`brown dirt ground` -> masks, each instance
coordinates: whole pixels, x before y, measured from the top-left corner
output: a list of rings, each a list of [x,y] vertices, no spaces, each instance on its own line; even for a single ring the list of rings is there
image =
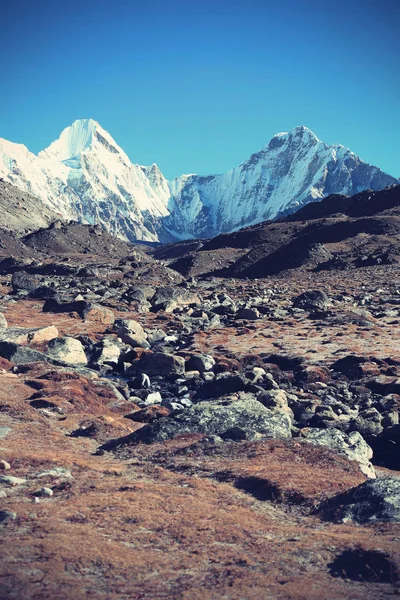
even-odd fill
[[[17,518],[2,525],[0,597],[14,600],[147,599],[212,600],[217,599],[360,600],[391,599],[400,595],[399,583],[369,583],[331,576],[329,565],[344,549],[379,549],[387,554],[400,571],[400,524],[353,525],[323,523],[312,511],[318,502],[365,480],[356,465],[328,451],[294,440],[289,442],[227,443],[221,446],[202,441],[201,436],[186,436],[161,445],[130,447],[119,456],[95,454],[100,442],[127,434],[142,425],[124,418],[128,403],[118,405],[109,388],[80,376],[69,376],[52,367],[38,364],[15,376],[10,364],[1,362],[0,399],[1,425],[12,429],[0,442],[0,457],[11,464],[10,475],[27,478],[26,484],[5,489],[8,497],[1,500],[3,509],[16,512]],[[325,330],[321,323],[305,318],[293,326],[273,321],[244,325],[241,330],[228,328],[195,335],[195,344],[206,351],[222,345],[221,358],[228,353],[239,357],[251,353],[283,351],[330,362],[348,352],[375,354],[383,357],[400,353],[390,323],[378,321],[368,330],[351,326]],[[106,326],[82,321],[77,315],[41,313],[42,302],[28,300],[8,305],[6,316],[10,325],[27,326],[55,325],[62,334],[100,336]],[[177,327],[175,316],[120,312],[120,316],[138,318],[144,325]],[[87,420],[98,425],[94,437],[69,437],[69,433]],[[32,408],[30,398],[37,394],[52,400],[61,411]],[[56,467],[70,469],[72,477],[53,475],[37,478],[37,473]],[[34,503],[34,493],[45,485],[52,488],[54,496]],[[291,296],[310,286],[310,280],[291,283]]]

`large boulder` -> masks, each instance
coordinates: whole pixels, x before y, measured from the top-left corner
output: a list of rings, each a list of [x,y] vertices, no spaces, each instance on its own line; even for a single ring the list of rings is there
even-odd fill
[[[0,357],[7,359],[17,365],[26,364],[36,362],[49,362],[53,364],[62,364],[55,359],[52,359],[47,355],[43,353],[32,349],[26,346],[22,346],[13,342],[4,341],[0,341]]]
[[[320,515],[325,519],[340,522],[352,521],[357,523],[390,522],[400,522],[400,478],[388,477],[369,480],[362,484],[330,499],[322,504],[319,509]]]
[[[302,438],[305,442],[327,447],[348,458],[359,463],[361,471],[370,478],[375,478],[376,476],[374,468],[370,462],[373,455],[372,449],[365,441],[359,432],[355,431],[347,434],[337,429],[305,428],[301,430]]]
[[[146,349],[150,348],[150,344],[147,340],[147,335],[142,326],[136,321],[132,319],[118,319],[115,323],[115,328],[118,336],[124,344],[128,344],[134,347],[141,347]]]
[[[32,292],[42,284],[42,279],[36,275],[29,273],[25,271],[16,271],[12,276],[11,284],[14,292],[24,291],[27,292]]]
[[[199,296],[196,293],[173,286],[160,286],[157,290],[152,298],[151,297],[152,310],[156,312],[163,310],[170,312],[176,307],[192,304],[200,304]]]
[[[204,382],[197,391],[196,397],[200,399],[212,398],[216,398],[236,392],[247,391],[249,387],[250,383],[245,377],[239,374],[226,373],[222,373],[217,375],[214,379]]]
[[[146,340],[147,336],[143,328],[140,323],[132,319],[119,319],[115,321],[115,328],[118,336],[120,336],[120,332],[125,332],[127,331],[140,337]]]
[[[119,360],[121,352],[120,347],[109,339],[105,338],[94,346],[92,351],[91,362],[96,364],[99,366],[104,365],[104,363],[110,363],[117,364]]]
[[[73,365],[86,365],[88,361],[83,346],[80,341],[69,337],[65,337],[63,338],[58,338],[51,341],[48,346],[48,354],[52,357],[65,363]]]
[[[331,302],[329,298],[323,291],[317,290],[310,290],[303,293],[296,297],[293,301],[293,307],[313,312],[314,311],[324,311],[330,306]]]
[[[244,308],[239,309],[235,316],[236,316],[237,319],[250,320],[256,320],[260,319],[260,315],[259,311],[255,308],[250,308],[242,307]]]
[[[186,367],[188,371],[198,371],[201,373],[206,372],[212,370],[215,364],[215,359],[210,355],[198,353],[200,354],[191,354],[187,362]]]
[[[39,328],[26,328],[12,327],[4,331],[0,331],[0,339],[4,341],[13,342],[17,344],[39,343],[49,341],[58,337],[58,329],[54,326],[47,326]]]
[[[112,325],[115,321],[115,316],[112,310],[103,306],[96,304],[92,304],[87,307],[83,312],[85,320],[96,322],[106,325]]]
[[[253,440],[269,438],[291,439],[291,419],[286,415],[273,412],[267,409],[252,396],[244,393],[239,399],[229,397],[213,401],[201,402],[169,418],[163,418],[143,428],[124,439],[122,443],[132,443],[143,442],[148,443],[161,442],[183,434],[200,434],[220,436],[224,439],[244,439]]]
[[[185,360],[181,356],[177,356],[160,352],[144,351],[139,358],[132,363],[128,374],[133,375],[137,373],[145,373],[148,375],[166,375],[164,376],[179,374],[183,374],[185,371]]]

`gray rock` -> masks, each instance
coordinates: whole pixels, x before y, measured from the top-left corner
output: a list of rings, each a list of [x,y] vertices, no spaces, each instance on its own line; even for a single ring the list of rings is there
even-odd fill
[[[137,333],[131,332],[128,328],[121,327],[118,331],[118,336],[124,344],[128,344],[134,348],[140,348],[149,349],[150,345],[146,338]]]
[[[376,436],[380,434],[383,430],[382,421],[382,416],[377,409],[372,407],[368,409],[361,411],[353,423],[352,428],[357,431],[363,436]]]
[[[319,509],[319,513],[324,519],[339,522],[343,522],[352,521],[358,523],[389,522],[400,522],[400,478],[386,477],[373,480],[369,480],[362,484],[330,499],[322,504]]]
[[[249,384],[248,380],[244,376],[230,373],[221,373],[211,380],[204,383],[198,390],[196,396],[198,398],[217,398],[232,393],[242,391],[247,391]]]
[[[6,319],[3,313],[0,313],[0,330],[3,330],[7,328],[8,326],[7,320]]]
[[[144,403],[145,406],[151,406],[157,404],[161,404],[162,400],[162,396],[161,396],[160,392],[152,392],[148,394],[147,395],[143,403]]]
[[[14,520],[17,518],[17,514],[13,511],[4,510],[0,510],[0,523],[3,523],[7,521]]]
[[[8,475],[8,476],[3,475],[5,476],[0,476],[0,484],[3,484],[12,487],[19,485],[25,484],[27,480],[26,479]]]
[[[359,432],[355,431],[347,434],[337,429],[306,428],[301,430],[302,437],[305,442],[327,447],[332,449],[351,460],[358,462],[361,470],[364,474],[371,478],[375,478],[376,476],[374,468],[370,462],[373,455],[372,449],[365,441]]]
[[[323,311],[327,309],[331,304],[329,297],[323,292],[319,290],[311,290],[301,294],[293,300],[293,306],[296,308],[300,308],[304,310],[313,311]]]
[[[235,316],[237,319],[252,320],[257,320],[260,318],[260,314],[258,310],[257,309],[247,308],[242,308],[240,309],[239,309]]]
[[[105,338],[94,347],[93,352],[93,356],[92,361],[99,365],[103,365],[105,363],[112,363],[117,364],[121,353],[121,351],[117,344],[113,343],[110,339]]]
[[[204,323],[204,329],[207,330],[213,329],[217,329],[221,327],[221,322],[220,318],[218,314],[214,314],[209,320]]]
[[[11,342],[0,341],[0,356],[18,365],[36,362],[49,362],[57,365],[63,364],[62,361],[53,360],[47,355],[43,353],[15,343]]]
[[[145,443],[160,442],[184,434],[197,433],[222,436],[225,432],[234,428],[240,428],[245,438],[251,440],[273,438],[289,439],[291,435],[291,420],[287,415],[272,412],[264,407],[252,396],[245,394],[238,399],[226,398],[214,401],[201,402],[171,417],[163,418],[147,426],[125,438],[125,443],[147,442]]]
[[[70,337],[64,337],[51,340],[48,346],[48,351],[49,355],[65,363],[73,365],[86,365],[88,361],[83,346],[80,341]]]
[[[287,396],[284,390],[279,389],[267,391],[260,395],[258,399],[265,407],[276,412],[286,413],[293,418],[293,413],[288,404]]]
[[[185,361],[182,357],[169,354],[165,354],[160,352],[147,352],[142,354],[140,358],[132,364],[129,370],[129,374],[141,373],[145,373],[150,376],[157,375],[184,374],[185,370]]]
[[[69,479],[73,477],[72,476],[71,471],[63,467],[54,467],[53,469],[42,471],[35,474],[36,479],[37,478],[47,477],[54,478],[58,478],[60,477]]]
[[[36,497],[37,496],[46,497],[52,497],[54,493],[52,489],[48,487],[44,487],[35,492]]]
[[[4,438],[8,435],[11,430],[12,429],[6,426],[0,426],[0,439]]]
[[[150,345],[156,344],[155,343],[163,341],[166,336],[166,334],[163,330],[159,329],[155,329],[147,332],[147,340]]]
[[[212,370],[215,364],[215,360],[212,356],[204,354],[194,354],[190,356],[190,357],[186,365],[187,370],[192,371],[197,371],[201,373]]]
[[[9,470],[11,469],[11,465],[6,461],[4,460],[0,460],[0,470]]]

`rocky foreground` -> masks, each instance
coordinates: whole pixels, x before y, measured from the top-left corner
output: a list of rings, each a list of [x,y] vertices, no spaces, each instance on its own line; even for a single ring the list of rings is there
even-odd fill
[[[13,258],[8,251],[12,236],[2,233],[0,345],[0,480],[2,548],[1,598],[78,599],[82,598],[279,599],[395,598],[400,592],[400,342],[400,265],[395,259],[357,262],[357,255],[347,259],[347,267],[319,269],[309,262],[257,279],[209,275],[213,255],[190,243],[185,249],[172,247],[163,256],[142,247],[130,247],[93,227],[56,225],[13,241]],[[204,273],[185,275],[171,268],[178,255],[190,258],[200,250]],[[242,260],[227,243],[224,248],[224,261]],[[375,235],[370,239],[375,257],[382,240]],[[395,249],[397,237],[390,235],[390,246]],[[358,244],[346,241],[347,252]]]

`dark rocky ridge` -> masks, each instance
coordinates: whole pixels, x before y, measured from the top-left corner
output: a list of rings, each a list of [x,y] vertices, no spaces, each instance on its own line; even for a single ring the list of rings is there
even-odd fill
[[[350,198],[336,195],[306,206],[293,215],[277,221],[267,221],[231,234],[224,234],[205,242],[194,250],[185,244],[175,244],[156,251],[157,254],[170,259],[170,266],[186,276],[211,274],[224,277],[242,277],[259,278],[279,273],[288,269],[305,268],[311,269],[350,268],[376,264],[396,262],[400,256],[400,186],[394,186],[379,192],[366,191]]]

